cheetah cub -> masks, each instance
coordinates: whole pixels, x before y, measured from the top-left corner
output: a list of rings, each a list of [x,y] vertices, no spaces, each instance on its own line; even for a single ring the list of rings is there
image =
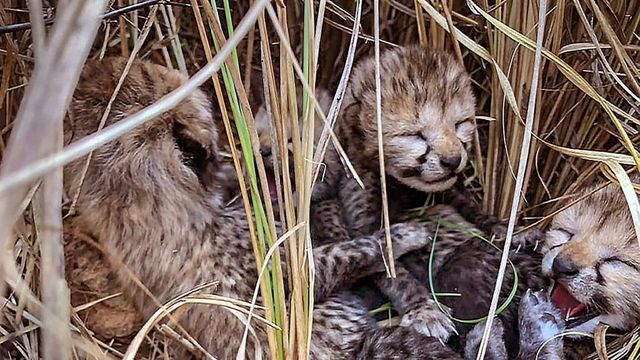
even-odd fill
[[[387,50],[381,55],[382,127],[386,172],[390,177],[405,185],[423,192],[443,191],[451,188],[468,161],[468,150],[475,132],[475,99],[472,92],[470,78],[462,66],[448,53],[416,46]],[[354,68],[337,121],[335,130],[342,146],[366,185],[378,176],[369,179],[368,174],[378,172],[378,143],[377,138],[374,58],[370,57],[360,61]],[[336,188],[330,187],[345,177],[342,167],[331,166],[337,175],[317,187],[316,196],[320,197]],[[372,225],[361,220],[348,224],[356,231]],[[374,200],[380,197],[373,188],[365,193]],[[369,219],[368,215],[365,219],[378,222],[380,219]]]
[[[262,104],[258,109],[255,115],[255,124],[260,146],[260,152],[263,158],[272,202],[277,204],[277,198],[275,178],[275,174],[280,173],[281,175],[282,166],[280,162],[283,156],[288,156],[288,160],[291,176],[294,172],[293,167],[293,153],[292,124],[293,118],[289,117],[282,122],[284,127],[283,132],[286,137],[286,154],[279,154],[278,149],[278,145],[273,143],[275,136],[275,126],[273,118],[270,115],[265,104]],[[331,103],[331,96],[328,91],[323,88],[317,87],[314,95],[322,111],[326,114],[329,110]],[[300,138],[303,130],[301,120],[304,115],[303,102],[303,90],[298,88],[296,103],[298,107],[298,121],[300,122],[297,127],[300,132],[299,137]],[[324,127],[324,122],[317,113],[314,118],[314,144],[316,144]]]
[[[570,331],[593,333],[598,323],[604,323],[617,330],[626,331],[630,330],[640,323],[640,298],[637,293],[640,288],[640,251],[630,211],[621,188],[615,184],[606,185],[602,183],[583,189],[576,198],[581,199],[554,216],[550,227],[545,234],[545,240],[541,250],[544,255],[542,263],[542,272],[556,281],[550,297],[562,314],[562,320],[566,319],[566,329]],[[562,351],[562,346],[558,346],[557,358],[577,359],[585,357],[577,341],[565,340],[564,355]],[[640,176],[634,174],[631,181],[639,183]]]
[[[442,305],[447,306],[452,316],[463,321],[456,321],[456,335],[449,339],[447,345],[458,351],[468,359],[475,359],[485,325],[483,321],[476,325],[473,319],[481,319],[487,315],[493,295],[493,290],[502,254],[500,250],[503,245],[503,238],[495,238],[492,242],[490,234],[465,218],[456,207],[466,205],[467,210],[479,207],[473,201],[458,199],[452,199],[451,205],[437,205],[427,209],[424,214],[429,225],[437,235],[432,244],[425,249],[414,251],[401,257],[399,261],[420,284],[430,284],[434,293],[460,294],[457,296],[439,296],[437,300]],[[514,250],[509,254],[510,264],[506,270],[499,304],[505,304],[510,297],[515,295],[507,307],[500,311],[494,322],[486,359],[516,359],[520,349],[526,348],[529,343],[519,335],[521,327],[520,319],[537,319],[537,312],[545,310],[532,301],[523,306],[523,299],[529,297],[528,289],[542,289],[548,287],[548,281],[541,273],[541,257],[533,249],[535,242],[543,235],[538,231],[533,231],[525,236],[518,236],[515,243],[521,246],[518,252]],[[495,222],[488,228],[497,227]]]
[[[387,50],[381,56],[382,125],[385,169],[389,183],[423,192],[433,192],[447,190],[453,186],[468,160],[468,152],[475,130],[475,103],[469,76],[449,53],[416,46]],[[339,140],[364,185],[364,190],[344,171],[334,150],[326,155],[327,175],[324,182],[318,183],[314,190],[315,210],[323,219],[343,218],[348,238],[372,233],[381,227],[381,203],[377,133],[374,58],[368,58],[359,62],[354,68],[337,121],[335,130]],[[395,309],[403,315],[401,325],[412,327],[425,334],[446,340],[454,329],[448,314],[436,307],[425,284],[420,283],[408,273],[401,263],[396,263],[397,279],[389,279],[383,274],[374,276],[375,283],[390,301]],[[322,200],[338,197],[342,205],[341,214],[330,215],[336,211],[329,203],[326,207]],[[390,197],[390,214],[400,213],[402,209],[395,209],[398,198]],[[328,222],[329,226],[319,226],[325,229],[334,227],[334,223]],[[331,233],[330,238],[337,234]]]
[[[527,292],[520,301],[519,317],[519,350],[518,359],[584,359],[595,350],[592,338],[579,337],[578,333],[593,334],[597,325],[603,323],[618,331],[628,331],[640,324],[640,298],[637,293],[640,288],[640,249],[634,228],[632,217],[622,190],[618,185],[599,183],[581,190],[564,209],[554,216],[539,250],[543,254],[540,273],[556,282],[550,294],[539,292]],[[631,180],[638,183],[640,176],[634,175]],[[567,336],[561,336],[566,330]]]
[[[211,104],[203,92],[197,89],[175,107],[96,150],[82,183],[85,159],[77,159],[64,168],[65,191],[71,195],[81,190],[77,207],[79,215],[74,221],[82,230],[96,237],[107,252],[122,263],[117,265],[117,276],[126,294],[146,318],[159,308],[156,301],[163,303],[204,283],[219,281],[215,294],[250,302],[257,279],[257,271],[245,213],[242,207],[224,207],[220,189],[219,154],[215,123],[211,114]],[[377,335],[379,330],[357,302],[334,297],[333,290],[350,280],[380,271],[381,234],[374,234],[339,243],[316,247],[313,251],[316,273],[314,324],[312,331],[311,354],[312,359],[332,359],[341,356],[354,357],[361,345]],[[95,132],[126,63],[123,57],[87,64],[82,74],[65,123],[65,142],[69,143]],[[219,359],[235,359],[244,329],[242,315],[216,306],[194,305],[185,309],[179,319],[180,325],[212,355]],[[107,117],[107,126],[151,104],[187,81],[179,72],[146,62],[135,61]],[[397,256],[425,246],[430,235],[424,225],[415,222],[393,225],[394,252]],[[268,349],[264,328],[255,320],[256,340],[249,339],[247,353],[250,358],[258,357],[260,349]],[[134,276],[150,291],[152,297],[134,281]],[[415,338],[427,343],[432,340],[423,336]],[[175,358],[186,358],[178,353]]]

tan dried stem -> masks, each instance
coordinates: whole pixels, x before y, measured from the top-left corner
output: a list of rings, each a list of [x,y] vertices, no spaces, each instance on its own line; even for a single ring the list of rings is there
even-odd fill
[[[67,2],[59,10],[58,21],[53,27],[47,48],[41,53],[18,113],[8,147],[0,167],[0,179],[11,179],[11,173],[57,150],[61,143],[62,122],[80,73],[100,23],[100,15],[106,4],[106,0],[76,0]],[[68,311],[69,302],[61,264],[64,264],[59,236],[61,220],[53,212],[59,210],[62,189],[60,175],[57,173],[46,180],[45,191],[48,209],[44,221],[51,221],[57,229],[44,239],[43,248],[46,255],[54,257],[45,266],[53,272],[44,275],[49,283],[44,283],[44,342],[45,349],[51,350],[51,359],[64,359],[71,347],[68,327],[59,324],[68,324]],[[0,202],[0,248],[7,249],[12,237],[12,230],[19,215],[20,205],[31,187],[31,183],[23,183],[11,192],[4,193]],[[1,272],[0,277],[8,281],[7,275],[13,272],[14,261],[5,250],[0,253]],[[4,282],[2,282],[0,293],[4,293]],[[24,146],[30,146],[29,151],[24,151]],[[60,196],[54,200],[53,196]]]

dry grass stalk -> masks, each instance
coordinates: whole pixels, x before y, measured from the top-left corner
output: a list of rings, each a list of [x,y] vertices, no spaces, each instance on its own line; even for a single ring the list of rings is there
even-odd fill
[[[510,247],[516,222],[527,166],[526,166],[530,150],[530,143],[532,136],[532,132],[535,119],[537,95],[541,72],[542,46],[544,39],[546,20],[547,0],[541,0],[538,12],[538,24],[536,40],[536,46],[531,83],[531,88],[525,125],[525,133],[522,142],[518,171],[512,205],[499,269],[497,276],[496,283],[483,334],[482,342],[478,351],[477,358],[479,360],[484,358],[487,348],[494,318],[497,310],[499,298],[510,252]]]
[[[211,78],[213,82],[216,95],[223,119],[225,130],[230,146],[232,157],[238,180],[244,207],[247,218],[250,219],[252,215],[251,207],[244,174],[242,168],[231,126],[218,74],[213,74]],[[198,1],[192,0],[191,2],[196,20],[201,41],[204,47],[205,56],[209,62],[213,59],[212,47],[210,46],[203,19],[200,11]],[[258,241],[254,222],[249,221],[248,225],[257,265],[263,264],[263,259],[259,251],[260,247]],[[272,330],[268,330],[269,347],[272,354],[276,352],[275,337]],[[261,292],[267,291],[265,282],[260,282]],[[215,21],[215,17],[212,18],[212,14],[208,14],[209,21]],[[269,298],[262,302],[268,306],[270,305]],[[271,312],[267,310],[267,317],[271,318]],[[210,6],[204,10],[211,12]],[[239,353],[245,350],[240,348]],[[249,316],[248,322],[251,320]]]
[[[43,12],[42,4],[41,0],[34,0],[29,2],[30,21],[32,24],[32,33],[33,49],[35,57],[39,59],[45,48],[46,32],[44,24],[44,20],[42,16]]]
[[[100,0],[88,1],[69,1],[60,11],[60,21],[53,29],[46,50],[42,47],[38,50],[42,56],[37,60],[35,71],[16,118],[10,141],[0,169],[1,178],[10,178],[13,171],[24,167],[61,147],[62,141],[62,121],[85,59],[88,54],[99,24],[99,15],[107,2]],[[42,214],[41,245],[43,261],[42,267],[44,336],[43,341],[46,359],[68,359],[72,347],[68,324],[69,315],[69,297],[64,276],[64,260],[61,245],[61,216],[62,182],[60,170],[45,178],[40,200]],[[13,225],[20,214],[19,207],[31,185],[26,184],[10,193],[4,193],[0,212],[1,219],[0,248],[6,249],[12,234]],[[3,268],[0,273],[5,279],[13,273],[11,268],[14,261],[3,251],[0,257]],[[42,46],[44,42],[43,26],[39,24],[37,45]],[[22,148],[26,144],[39,144],[26,151]],[[4,286],[0,286],[0,293],[4,293]]]
[[[275,223],[266,174],[262,158],[259,153],[260,148],[254,120],[246,91],[242,82],[237,60],[232,57],[227,59],[225,70],[230,77],[225,79],[228,93],[232,104],[236,121],[240,121],[239,116],[248,128],[250,149],[255,160],[262,193],[258,192],[256,179],[250,177],[250,185],[257,225],[259,241],[254,249],[257,264],[261,267],[267,250],[275,241],[276,232]],[[272,284],[267,281],[264,282],[263,296],[267,310],[267,317],[280,326],[286,322],[286,318],[282,317],[286,314],[285,306],[284,287],[280,257],[280,253],[274,255]],[[215,43],[220,44],[226,42],[219,20],[210,4],[204,2],[203,5],[215,39]],[[282,334],[275,334],[272,329],[268,330],[271,350],[277,352],[278,348],[282,348]],[[256,206],[260,198],[265,200],[260,205]],[[252,160],[248,160],[248,166],[252,168]],[[264,227],[265,217],[268,228]],[[273,296],[270,289],[275,289]],[[235,94],[229,93],[232,88]],[[227,81],[233,82],[231,87]],[[249,199],[242,199],[247,203]],[[240,105],[236,104],[239,98]],[[266,239],[266,247],[263,243]],[[242,150],[247,151],[247,147]]]
[[[390,230],[390,225],[386,181],[386,172],[383,142],[382,125],[382,109],[380,67],[379,16],[379,0],[374,0],[374,46],[375,68],[375,84],[376,88],[375,92],[376,100],[376,117],[379,165],[382,200],[382,214],[384,230],[387,247],[387,259],[383,259],[388,276],[392,278],[396,277]]]
[[[44,177],[41,188],[37,191],[34,206],[34,221],[40,246],[42,300],[44,305],[42,317],[43,325],[43,354],[50,359],[71,359],[71,336],[69,324],[70,312],[70,296],[65,277],[64,267],[65,267],[62,231],[62,203],[63,194],[62,169],[58,169]],[[57,131],[51,136],[55,142],[53,151],[61,151],[63,144],[63,127],[59,122]]]

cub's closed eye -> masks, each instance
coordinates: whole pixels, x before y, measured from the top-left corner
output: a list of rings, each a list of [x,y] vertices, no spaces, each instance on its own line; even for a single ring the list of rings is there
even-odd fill
[[[561,246],[572,239],[574,235],[574,234],[564,229],[560,228],[555,228],[557,229],[551,229],[551,231],[554,231],[561,234],[561,236],[566,238],[567,239],[563,239],[558,243],[550,247],[549,250],[552,250]],[[558,236],[553,236],[556,237]]]
[[[564,229],[560,228],[556,229],[555,230],[560,232],[567,236],[569,239],[573,238],[574,234]]]
[[[602,260],[601,263],[613,263],[622,264],[637,270],[638,269],[637,266],[627,261],[621,259],[617,257],[610,257]]]
[[[422,133],[418,132],[412,132],[410,133],[403,133],[396,136],[401,137],[405,137],[416,138],[421,139],[426,141],[426,138]]]

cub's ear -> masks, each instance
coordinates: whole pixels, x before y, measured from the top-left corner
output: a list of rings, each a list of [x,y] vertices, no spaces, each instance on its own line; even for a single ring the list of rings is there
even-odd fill
[[[214,176],[218,163],[218,153],[206,142],[203,143],[203,139],[195,137],[184,125],[177,121],[173,123],[172,132],[176,145],[182,155],[182,161],[184,165],[191,169],[198,178],[201,184],[206,188],[210,186]]]

